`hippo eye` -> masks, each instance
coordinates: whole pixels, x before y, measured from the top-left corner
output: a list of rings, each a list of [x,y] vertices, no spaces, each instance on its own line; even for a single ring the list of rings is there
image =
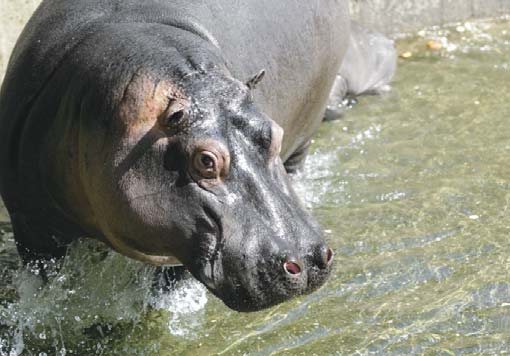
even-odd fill
[[[214,165],[215,165],[214,161],[215,160],[208,155],[204,154],[203,154],[201,158],[201,162],[204,167],[208,169],[214,169]]]
[[[188,167],[188,171],[192,179],[203,189],[211,189],[224,181],[224,178],[228,176],[230,165],[230,155],[228,149],[222,142],[212,139],[202,139],[194,142],[191,153]]]
[[[219,174],[218,165],[218,159],[215,154],[209,151],[202,151],[195,154],[194,162],[194,167],[198,174],[202,177],[208,179],[213,179],[218,178]]]

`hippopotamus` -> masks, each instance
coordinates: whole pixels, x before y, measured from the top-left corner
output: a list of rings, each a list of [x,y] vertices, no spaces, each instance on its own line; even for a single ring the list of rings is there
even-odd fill
[[[333,252],[325,243],[320,225],[301,204],[287,176],[301,165],[310,141],[322,121],[331,89],[349,44],[351,24],[346,0],[242,0],[167,0],[44,0],[27,24],[14,49],[0,93],[0,191],[11,218],[17,248],[23,262],[43,267],[46,260],[63,258],[70,243],[85,236],[98,239],[123,255],[157,266],[182,265],[232,310],[251,311],[267,308],[295,296],[314,291],[324,283],[332,268]]]

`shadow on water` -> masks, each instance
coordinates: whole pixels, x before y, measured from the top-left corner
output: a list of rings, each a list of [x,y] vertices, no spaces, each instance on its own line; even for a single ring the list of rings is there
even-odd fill
[[[241,314],[230,311],[196,282],[185,278],[170,293],[151,293],[153,269],[115,254],[96,242],[86,240],[75,244],[47,286],[42,287],[39,277],[19,267],[9,223],[0,223],[0,356],[27,355],[264,355],[467,355],[510,353],[510,230],[508,209],[510,200],[510,140],[508,79],[510,75],[510,27],[507,19],[458,24],[447,28],[420,31],[417,36],[399,39],[399,50],[413,53],[411,57],[400,61],[393,92],[381,97],[364,97],[342,120],[323,124],[303,172],[294,180],[299,192],[326,229],[327,238],[336,251],[336,264],[331,278],[325,287],[313,294],[259,313]]]

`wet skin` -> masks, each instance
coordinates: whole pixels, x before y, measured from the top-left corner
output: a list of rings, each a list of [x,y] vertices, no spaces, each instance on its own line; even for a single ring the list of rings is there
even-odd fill
[[[90,236],[101,240],[127,256],[156,265],[182,264],[228,306],[239,311],[260,310],[301,294],[311,292],[323,284],[330,272],[333,254],[324,242],[320,227],[300,203],[291,186],[286,172],[294,169],[322,118],[331,86],[346,48],[350,26],[344,1],[314,0],[306,2],[261,0],[233,4],[229,1],[175,1],[163,4],[150,1],[79,1],[44,1],[24,31],[13,54],[0,95],[0,190],[10,214],[20,255],[25,262],[64,256],[67,245],[79,237]],[[266,73],[261,82],[253,78],[263,67]]]

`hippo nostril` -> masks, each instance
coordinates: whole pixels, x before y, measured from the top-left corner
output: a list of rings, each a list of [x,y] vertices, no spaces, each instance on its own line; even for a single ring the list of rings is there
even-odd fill
[[[289,261],[285,263],[284,264],[284,269],[287,274],[293,276],[298,276],[301,274],[302,270],[302,268],[298,262],[293,261]]]
[[[334,254],[333,250],[330,248],[328,248],[327,252],[327,256],[326,260],[328,265],[331,264],[332,260],[333,260]]]
[[[334,253],[332,249],[322,245],[317,251],[315,256],[317,265],[320,269],[326,269],[331,265],[334,255]]]

